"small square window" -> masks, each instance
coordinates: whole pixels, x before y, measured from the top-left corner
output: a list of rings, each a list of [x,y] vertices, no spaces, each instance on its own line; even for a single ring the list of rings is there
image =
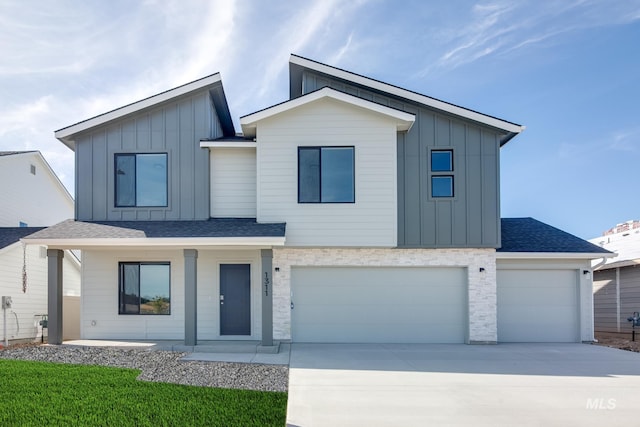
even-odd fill
[[[431,180],[432,192],[432,197],[454,197],[453,176],[443,175],[438,176],[432,176]]]
[[[453,171],[453,158],[451,150],[434,151],[435,150],[431,152],[431,171],[436,172],[445,172]]]

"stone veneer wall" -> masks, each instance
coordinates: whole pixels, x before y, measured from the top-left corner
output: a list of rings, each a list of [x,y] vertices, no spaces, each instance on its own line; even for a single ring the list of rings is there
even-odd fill
[[[290,308],[291,266],[372,266],[376,267],[427,266],[466,267],[468,272],[468,305],[469,331],[468,342],[473,343],[495,343],[497,339],[496,255],[495,249],[381,249],[315,248],[311,249],[295,248],[273,248],[273,259],[274,274],[273,301],[273,316],[274,338],[280,340],[291,340],[291,312]],[[480,268],[485,268],[481,273]]]

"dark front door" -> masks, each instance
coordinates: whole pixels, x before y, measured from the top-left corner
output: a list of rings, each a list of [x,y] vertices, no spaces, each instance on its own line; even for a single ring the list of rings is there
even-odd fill
[[[220,335],[251,335],[250,320],[250,264],[220,264]]]

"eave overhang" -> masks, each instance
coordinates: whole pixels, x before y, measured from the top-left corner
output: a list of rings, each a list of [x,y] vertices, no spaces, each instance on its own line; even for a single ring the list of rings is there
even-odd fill
[[[505,144],[515,136],[525,130],[525,126],[514,123],[462,107],[405,89],[338,68],[334,67],[293,54],[291,54],[289,64],[294,66],[301,67],[331,76],[354,84],[363,87],[418,103],[429,107],[492,127],[502,131],[504,135],[501,139],[501,146]],[[293,98],[300,95],[302,89],[292,86],[290,96]]]
[[[347,104],[390,117],[396,121],[396,126],[398,131],[408,131],[415,121],[415,115],[360,98],[328,87],[325,87],[299,97],[244,116],[240,118],[240,123],[242,127],[243,135],[248,138],[252,138],[256,136],[256,131],[257,125],[260,121],[322,99],[333,99]]]
[[[157,105],[177,97],[185,95],[216,84],[221,83],[221,77],[219,72],[211,75],[163,92],[141,100],[110,111],[55,131],[54,136],[72,150],[75,150],[75,144],[74,137],[78,134],[94,127],[99,126],[137,112]],[[222,100],[226,103],[226,99]]]
[[[201,237],[179,238],[80,238],[58,239],[21,239],[22,243],[29,245],[37,245],[46,246],[51,249],[78,249],[82,250],[93,249],[143,248],[148,249],[179,249],[183,248],[200,249],[227,249],[240,248],[244,249],[259,248],[266,248],[276,246],[284,246],[286,237],[268,237]]]
[[[587,260],[609,258],[616,256],[614,253],[584,253],[562,252],[496,252],[496,259],[582,259]]]

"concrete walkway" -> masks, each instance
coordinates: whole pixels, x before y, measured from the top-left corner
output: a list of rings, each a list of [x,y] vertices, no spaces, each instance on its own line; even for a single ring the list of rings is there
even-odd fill
[[[447,345],[374,345],[292,344],[291,351],[287,425],[308,427],[333,426],[564,426],[640,425],[640,354],[586,344],[503,344],[491,346]]]
[[[277,343],[272,347],[262,347],[258,341],[201,341],[195,346],[185,346],[182,341],[148,341],[138,340],[134,341],[124,340],[71,340],[63,342],[65,346],[88,347],[101,347],[134,348],[152,351],[175,351],[189,353],[180,360],[193,361],[211,361],[264,364],[289,365],[290,343]]]

